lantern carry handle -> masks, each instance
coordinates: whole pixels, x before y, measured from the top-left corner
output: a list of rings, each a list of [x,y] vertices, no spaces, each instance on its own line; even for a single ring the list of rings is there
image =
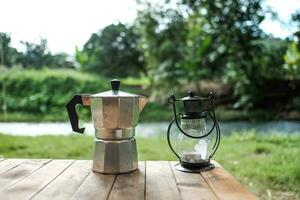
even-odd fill
[[[173,153],[175,154],[177,158],[181,161],[181,160],[180,156],[176,153],[172,146],[171,142],[170,141],[170,131],[173,124],[175,120],[175,117],[174,117],[168,127],[167,134],[167,138],[168,144]]]
[[[168,102],[172,104],[174,115],[174,119],[178,128],[185,136],[195,139],[201,139],[205,137],[206,137],[211,134],[216,126],[216,121],[215,116],[213,100],[214,101],[213,93],[211,92],[208,98],[204,98],[201,100],[210,100],[212,108],[213,114],[213,119],[212,117],[213,122],[214,122],[212,127],[209,132],[204,135],[197,136],[193,136],[185,132],[180,126],[178,122],[177,115],[183,115],[180,113],[177,114],[175,102],[178,101],[173,94],[169,99],[168,97]]]
[[[220,129],[218,124],[216,121],[216,138],[213,148],[212,147],[213,152],[210,154],[209,159],[211,159],[213,157],[217,150],[219,146],[220,142],[221,135],[220,133]]]
[[[219,146],[221,136],[220,131],[219,125],[218,125],[215,114],[214,105],[213,101],[215,100],[214,96],[212,92],[210,92],[210,96],[209,97],[211,100],[211,104],[213,116],[210,117],[213,118],[216,130],[216,140],[212,149],[213,149],[213,151],[211,155],[210,154],[210,158],[213,157],[213,156],[216,152]],[[211,114],[209,113],[208,113],[209,115]]]

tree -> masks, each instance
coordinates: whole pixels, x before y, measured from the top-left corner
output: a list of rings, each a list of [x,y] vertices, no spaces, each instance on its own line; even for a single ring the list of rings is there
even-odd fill
[[[11,67],[16,64],[19,54],[17,50],[15,48],[11,47],[11,38],[9,34],[5,33],[0,33],[0,65],[2,65],[7,67]]]
[[[141,37],[141,46],[143,50],[147,68],[151,70],[156,84],[161,88],[161,85],[165,85],[165,89],[183,82],[196,82],[200,79],[207,78],[222,78],[234,86],[235,96],[240,100],[238,106],[252,106],[261,99],[257,97],[260,92],[259,89],[262,83],[260,71],[262,56],[262,49],[258,42],[262,38],[263,34],[259,26],[264,18],[265,12],[261,5],[261,0],[220,0],[216,1],[196,0],[183,0],[178,2],[177,7],[172,6],[173,1],[167,1],[167,4],[158,6],[147,1],[139,1],[144,9],[139,10],[138,20]]]
[[[133,27],[119,23],[117,24],[112,24],[106,27],[102,30],[96,33],[93,33],[89,39],[84,46],[81,53],[77,52],[76,57],[78,62],[83,64],[82,68],[86,70],[98,73],[104,75],[104,76],[115,77],[138,76],[141,73],[147,73],[144,67],[143,58],[140,52],[137,47],[137,36],[134,31]]]
[[[199,53],[193,56],[199,61],[197,65],[202,68],[208,67],[214,75],[223,75],[223,78],[234,87],[234,94],[239,100],[235,107],[251,107],[262,100],[259,89],[262,83],[260,71],[262,56],[262,49],[258,42],[262,37],[263,33],[259,27],[264,18],[265,12],[262,7],[260,0],[251,0],[247,1],[241,0],[228,0],[210,1],[200,0],[196,1],[186,0],[182,2],[189,7],[188,12],[190,16],[190,20],[193,20],[193,27],[192,32],[199,28],[200,32],[190,39],[196,43],[200,43],[200,46],[196,49]]]
[[[297,28],[299,30],[294,33],[294,39],[291,43],[284,56],[285,64],[284,66],[288,73],[289,73],[289,77],[292,79],[300,79],[300,10],[297,10],[292,16],[292,22]]]
[[[297,44],[298,49],[300,49],[300,9],[299,9],[293,14],[292,15],[292,24],[296,27],[297,31],[294,34],[295,38],[294,36],[294,39]]]
[[[160,93],[171,92],[170,88],[171,84],[174,88],[182,84],[179,84],[185,75],[185,71],[182,69],[183,51],[185,45],[186,29],[186,23],[184,17],[176,10],[169,8],[162,8],[146,2],[142,2],[145,4],[145,8],[139,11],[136,23],[137,31],[140,36],[139,47],[143,53],[151,84],[155,98],[159,100],[158,98],[165,98],[165,96]]]
[[[36,68],[36,69],[44,67],[55,68],[74,68],[74,62],[70,60],[69,56],[65,53],[62,53],[52,54],[48,48],[47,41],[46,39],[42,39],[37,43],[32,43],[27,41],[23,41],[21,42],[24,46],[25,47],[25,51],[20,53],[18,60],[19,64],[20,62],[24,68]]]
[[[25,51],[21,53],[20,58],[19,56],[19,61],[22,65],[22,66],[26,68],[27,67],[40,68],[49,65],[51,62],[51,54],[49,50],[48,51],[47,41],[46,39],[42,39],[38,42],[40,43],[33,43],[25,41],[20,42],[24,45],[25,49]]]

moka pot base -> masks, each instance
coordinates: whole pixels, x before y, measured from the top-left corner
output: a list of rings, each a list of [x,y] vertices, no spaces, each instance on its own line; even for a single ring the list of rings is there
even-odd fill
[[[129,138],[131,139],[117,140],[109,140],[95,139],[94,154],[93,168],[91,169],[95,172],[105,174],[117,174],[128,173],[134,171],[138,169],[138,162],[136,142],[135,138]]]

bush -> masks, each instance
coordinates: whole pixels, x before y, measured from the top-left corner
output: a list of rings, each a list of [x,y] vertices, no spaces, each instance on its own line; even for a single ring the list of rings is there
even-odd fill
[[[0,112],[0,121],[64,121],[68,120],[67,113],[65,107],[66,104],[74,94],[93,94],[109,90],[111,87],[108,79],[91,74],[69,69],[47,69],[37,70],[19,69],[15,68],[15,69],[6,70],[0,69],[2,73],[0,73],[0,105],[5,105],[8,114],[4,115]],[[154,103],[148,103],[142,115],[140,121],[145,121],[170,120],[170,111],[163,106],[158,105]],[[137,85],[133,85],[125,80],[122,80],[121,90],[132,93],[147,95],[149,91]],[[85,121],[91,120],[90,108],[86,107],[78,106],[79,118]]]
[[[65,108],[65,105],[74,94],[81,93],[95,93],[106,90],[110,87],[107,80],[104,78],[73,70],[69,70],[65,69],[57,70],[44,69],[40,70],[27,70],[14,69],[10,70],[2,70],[0,77],[0,104],[5,106],[8,111],[26,112],[40,114],[44,114],[54,112],[61,112],[62,108]]]

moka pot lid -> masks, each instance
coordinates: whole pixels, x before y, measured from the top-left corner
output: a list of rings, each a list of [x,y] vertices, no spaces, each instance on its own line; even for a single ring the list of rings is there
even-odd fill
[[[144,96],[136,94],[129,93],[125,92],[119,90],[120,86],[120,80],[116,79],[114,79],[110,81],[111,83],[112,90],[107,91],[91,95],[90,97],[94,98],[105,97],[114,97],[118,98],[122,97],[133,98],[145,97]]]

